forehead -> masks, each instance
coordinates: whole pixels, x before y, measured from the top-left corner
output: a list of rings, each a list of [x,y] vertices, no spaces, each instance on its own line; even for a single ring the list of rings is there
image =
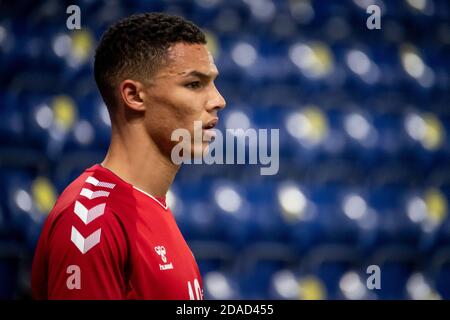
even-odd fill
[[[198,71],[207,74],[213,74],[218,72],[212,56],[208,50],[206,45],[200,44],[195,44],[177,43],[168,48],[167,61],[166,66],[162,68],[160,74],[161,76],[168,75],[177,75],[182,76],[194,71]]]

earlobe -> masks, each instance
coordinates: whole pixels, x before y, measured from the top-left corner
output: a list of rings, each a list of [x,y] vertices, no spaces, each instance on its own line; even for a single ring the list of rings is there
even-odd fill
[[[142,84],[136,81],[130,80],[128,79],[123,81],[120,85],[120,92],[123,100],[126,106],[136,111],[144,111],[145,109],[144,102],[142,98]]]

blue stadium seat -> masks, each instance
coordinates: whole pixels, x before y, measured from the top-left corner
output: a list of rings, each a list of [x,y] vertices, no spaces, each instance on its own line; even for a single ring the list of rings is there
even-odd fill
[[[238,273],[238,278],[240,286],[240,291],[243,299],[266,299],[270,298],[271,277],[278,271],[291,267],[295,262],[295,256],[291,248],[285,245],[277,243],[258,243],[260,244],[251,245],[241,252],[237,261],[236,261]]]
[[[10,300],[15,298],[19,292],[18,287],[18,273],[21,261],[20,255],[24,252],[18,243],[12,242],[8,242],[0,241],[0,299],[5,300]]]

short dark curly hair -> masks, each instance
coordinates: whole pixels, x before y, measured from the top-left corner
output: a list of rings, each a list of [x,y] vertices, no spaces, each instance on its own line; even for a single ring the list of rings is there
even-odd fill
[[[193,23],[177,16],[160,13],[143,13],[130,16],[113,25],[104,33],[96,50],[94,65],[94,77],[100,92],[109,109],[116,104],[114,93],[118,84],[126,78],[143,81],[150,79],[158,69],[165,61],[168,48],[173,44],[180,42],[195,44],[206,44],[205,34]]]

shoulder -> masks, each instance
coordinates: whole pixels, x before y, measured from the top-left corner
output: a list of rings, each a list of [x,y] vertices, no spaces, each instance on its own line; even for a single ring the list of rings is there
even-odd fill
[[[130,201],[133,195],[132,186],[122,180],[106,169],[98,165],[94,165],[86,170],[70,184],[66,188],[61,194],[50,214],[50,218],[56,220],[62,216],[69,214],[74,213],[86,224],[101,216],[106,209],[112,212],[118,212],[122,209],[121,205],[125,202]],[[109,216],[105,215],[106,219]]]
[[[47,223],[46,229],[48,240],[64,241],[69,241],[79,249],[81,253],[86,253],[93,244],[104,242],[111,242],[125,245],[127,233],[123,221],[123,215],[119,214],[120,210],[120,198],[129,193],[128,186],[122,183],[113,177],[108,176],[108,173],[101,170],[92,170],[88,169],[68,186],[61,195],[58,200],[49,216]]]

